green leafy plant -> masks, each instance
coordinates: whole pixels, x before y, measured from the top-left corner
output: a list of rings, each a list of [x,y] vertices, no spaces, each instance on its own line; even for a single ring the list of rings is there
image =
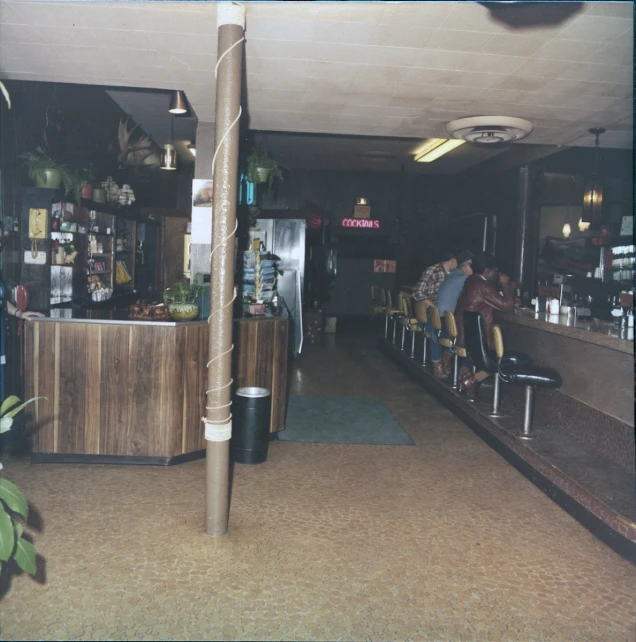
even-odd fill
[[[199,283],[195,283],[191,284],[183,282],[177,282],[170,288],[164,289],[163,298],[165,303],[169,304],[173,303],[178,304],[190,304],[195,303],[198,295],[202,289]]]
[[[26,523],[28,518],[29,510],[27,499],[15,484],[4,478],[0,478],[0,569],[13,558],[20,568],[31,575],[35,575],[37,570],[36,563],[36,550],[33,544],[23,537],[24,527],[22,522]],[[0,407],[0,433],[4,433],[11,429],[14,417],[28,404],[44,397],[33,398],[21,404],[17,396],[13,395],[6,398]]]
[[[75,246],[73,242],[69,240],[65,240],[60,242],[60,244],[63,248],[66,254],[70,254],[75,251]]]
[[[261,168],[268,171],[267,181],[268,187],[268,192],[271,192],[276,182],[284,180],[281,166],[262,149],[258,149],[251,152],[247,159],[247,176],[249,181],[255,183],[262,182],[258,175],[258,169]]]
[[[65,195],[71,196],[78,204],[79,202],[84,181],[76,171],[66,164],[60,163],[47,154],[41,146],[38,146],[35,152],[28,152],[20,154],[21,159],[28,172],[30,178],[35,181],[38,178],[45,181],[45,171],[48,169],[55,169],[59,171]]]
[[[93,184],[95,180],[96,176],[96,172],[95,167],[93,163],[88,163],[85,167],[78,171],[78,177],[81,182],[83,186],[89,184]]]

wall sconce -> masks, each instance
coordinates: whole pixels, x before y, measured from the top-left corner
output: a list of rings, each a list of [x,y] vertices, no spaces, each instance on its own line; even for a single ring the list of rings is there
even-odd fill
[[[170,103],[169,112],[173,114],[184,114],[188,111],[184,93],[180,90],[176,90],[173,94]]]
[[[364,197],[358,197],[356,200],[356,205],[367,205],[370,203],[369,202],[368,198]]]
[[[188,146],[188,150],[189,150],[193,157],[196,157],[196,148],[194,144],[189,144]]]
[[[583,222],[582,218],[580,218],[578,224],[578,228],[580,232],[584,232],[588,230],[590,226],[590,222]]]
[[[588,131],[596,136],[593,171],[586,179],[584,185],[584,191],[582,221],[586,223],[590,223],[601,218],[602,214],[603,192],[603,186],[601,178],[598,173],[599,147],[599,137],[607,130],[604,128],[592,128]]]
[[[568,239],[571,233],[571,228],[570,224],[567,223],[563,226],[562,230],[563,236]]]

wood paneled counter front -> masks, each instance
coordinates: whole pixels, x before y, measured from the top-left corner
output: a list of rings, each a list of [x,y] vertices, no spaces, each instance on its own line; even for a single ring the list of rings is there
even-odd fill
[[[204,392],[207,376],[208,327],[205,321],[182,323],[51,318],[42,318],[26,323],[25,377],[26,397],[43,396],[49,398],[34,405],[31,427],[34,433],[33,462],[77,462],[151,464],[173,464],[203,456],[205,452],[204,427],[201,419],[205,414]],[[277,320],[279,342],[270,341],[270,330],[277,322],[272,319],[255,320],[236,321],[235,326],[235,351],[237,355],[233,378],[241,385],[259,385],[273,390],[272,431],[284,428],[286,384],[287,317]]]

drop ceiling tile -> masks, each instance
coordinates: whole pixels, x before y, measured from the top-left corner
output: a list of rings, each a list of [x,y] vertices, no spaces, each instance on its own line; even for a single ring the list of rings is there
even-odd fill
[[[518,104],[531,104],[536,101],[536,92],[521,90],[501,89],[495,88],[487,91],[482,100],[485,101],[503,104],[509,104],[513,105]]]
[[[314,24],[313,29],[312,42],[329,43],[329,42],[340,43],[345,42],[349,44],[366,44],[374,42],[377,34],[377,28],[373,25],[361,23],[341,22],[323,22],[321,21]]]
[[[625,66],[633,66],[634,57],[634,50],[633,45],[618,45],[610,44],[597,51],[593,52],[586,58],[586,62],[598,64],[603,64]]]
[[[284,11],[281,11],[281,7],[272,2],[254,2],[246,5],[247,14],[247,18],[252,20],[262,18],[276,18],[282,15],[287,18],[296,18],[317,20],[319,17],[319,10],[318,5],[310,5],[308,8],[304,2],[289,2],[285,4]],[[333,18],[334,20],[339,18]]]
[[[92,29],[76,27],[64,29],[64,36],[63,43],[60,39],[59,43],[73,46],[94,46],[100,43],[99,35]],[[38,42],[49,42],[51,35],[50,29],[45,26],[36,26],[32,28],[40,37]]]
[[[628,2],[618,1],[612,2],[605,1],[601,2],[593,2],[586,12],[587,15],[608,16],[630,19],[633,19],[634,15],[634,6],[633,2]]]
[[[462,86],[473,87],[492,88],[496,86],[499,88],[504,81],[515,77],[513,76],[507,76],[500,74],[477,72],[462,71],[452,78],[449,84]],[[500,87],[503,88],[516,89],[520,87]]]
[[[283,78],[277,74],[258,74],[261,88],[299,90],[305,90],[307,83],[307,78],[304,76],[287,76]],[[256,74],[247,74],[250,76],[254,76]]]
[[[448,70],[433,70],[417,68],[411,68],[408,73],[404,81],[404,84],[409,85],[436,85],[455,84],[451,82],[461,73],[460,72]]]
[[[0,23],[21,24],[29,24],[28,20],[24,19],[19,11],[19,3],[3,2],[0,5]]]
[[[423,27],[432,28],[437,28],[442,24],[456,3],[454,2],[428,2],[419,4],[417,16],[418,20]],[[384,25],[407,26],[413,24],[414,16],[411,3],[385,3],[385,9],[380,19],[379,24]]]
[[[318,103],[333,104],[342,106],[346,102],[346,97],[342,95],[332,94],[331,95],[312,90],[311,86],[308,86],[303,96],[303,103]],[[297,106],[296,102],[289,105]]]
[[[52,54],[57,56],[60,60],[69,62],[80,61],[86,63],[96,63],[103,62],[106,54],[105,50],[98,46],[91,47],[79,46],[56,45],[58,46],[48,47]]]
[[[337,2],[323,2],[313,5],[318,8],[318,16],[320,21],[345,21],[364,22],[374,24],[378,24],[385,10],[386,3],[380,2],[359,2],[346,4]],[[302,2],[297,4],[302,7],[305,12],[309,3]]]
[[[562,77],[568,79],[583,80],[587,80],[595,82],[605,82],[619,84],[631,84],[633,81],[633,69],[630,67],[625,67],[585,63],[581,63],[563,73]]]
[[[495,86],[499,89],[503,89],[527,91],[536,91],[545,87],[550,81],[550,79],[538,77],[522,76],[512,75],[506,77]]]
[[[343,111],[344,103],[317,102],[312,100],[308,100],[302,104],[300,110],[302,114],[313,113],[323,115],[327,114],[332,115],[340,114]]]
[[[0,43],[7,45],[14,42],[37,43],[43,43],[42,38],[34,29],[27,25],[7,24],[0,24]]]
[[[179,53],[168,56],[158,56],[161,62],[174,68],[183,68],[193,70],[209,71],[214,69],[218,58],[215,55],[205,54]]]
[[[514,34],[495,34],[482,48],[481,53],[486,53],[515,56],[532,56],[552,38],[548,35],[536,36],[522,36]]]
[[[445,29],[453,29],[474,31],[481,32],[496,33],[505,30],[505,25],[493,19],[488,8],[475,3],[458,2],[451,10],[441,26]]]
[[[27,80],[31,81],[38,80],[38,75],[32,72],[5,72],[0,69],[0,79],[5,80]]]
[[[277,17],[273,18],[268,17],[257,20],[255,26],[252,22],[250,26],[250,33],[260,39],[277,40],[305,40],[303,41],[313,40],[316,22],[311,20],[306,20],[294,18]]]
[[[601,47],[600,43],[578,40],[571,40],[560,38],[554,38],[543,46],[534,54],[534,58],[544,58],[556,60],[563,60],[575,62],[581,62],[591,55],[598,51]]]
[[[470,71],[491,73],[504,74],[510,74],[520,67],[527,59],[519,56],[510,56],[487,54],[477,54],[471,55],[469,60],[463,67],[463,71]]]
[[[424,48],[428,43],[435,32],[435,29],[416,25],[412,25],[396,27],[397,26],[384,25],[379,28],[375,37],[373,44],[380,46],[391,46],[417,48]]]
[[[82,15],[82,9],[78,4],[72,3],[59,3],[41,2],[37,3],[29,2],[18,2],[9,6],[10,12],[11,10],[20,17],[20,22],[26,24],[33,26],[46,26],[50,28],[57,27],[66,28],[75,26],[80,27],[85,25]],[[3,7],[5,3],[0,4],[0,14],[4,13]]]
[[[154,47],[160,54],[179,54],[183,53],[217,55],[217,39],[216,35],[187,34],[187,37],[175,37],[168,33],[155,33],[149,36]]]
[[[314,60],[322,62],[351,63],[361,63],[370,64],[368,57],[370,47],[365,47],[357,45],[335,44],[324,46],[314,44]],[[372,47],[375,49],[381,49],[378,47]]]
[[[342,115],[354,115],[358,114],[362,115],[375,114],[382,116],[397,118],[405,118],[418,117],[421,113],[422,107],[421,103],[417,106],[408,108],[402,107],[378,106],[374,106],[352,105],[348,104],[344,105],[341,111]]]
[[[90,84],[92,81],[92,76],[69,75],[45,73],[43,74],[36,74],[32,80],[35,80],[41,82],[50,82],[70,84]]]
[[[588,41],[607,42],[629,30],[633,25],[633,21],[629,19],[611,17],[583,15],[568,24],[559,31],[559,37],[563,38],[584,40]]]
[[[392,99],[390,94],[380,94],[376,92],[371,92],[357,91],[349,94],[346,98],[346,104],[353,105],[362,105],[377,106],[386,105],[390,103]]]
[[[307,77],[307,88],[315,92],[332,93],[345,95],[348,94],[352,87],[352,80],[345,78],[344,79],[335,75],[331,78],[314,78],[310,76]]]
[[[143,30],[144,26],[139,18],[135,8],[123,6],[123,3],[111,4],[113,3],[77,3],[77,9],[80,14],[80,18],[83,22],[82,26],[98,29],[133,30]]]
[[[617,37],[612,39],[613,44],[617,45],[633,47],[634,41],[634,32],[632,26],[629,30]]]
[[[391,108],[411,108],[423,110],[433,99],[424,99],[417,97],[394,96],[390,99],[389,106]]]
[[[157,81],[171,81],[165,67],[151,67],[128,64],[122,69],[123,77],[129,80],[135,80],[152,82],[153,83]]]
[[[403,81],[409,72],[408,68],[404,67],[398,67],[374,65],[359,65],[358,71],[354,82],[357,87],[362,87],[366,84],[381,88],[390,84],[397,84]]]
[[[422,52],[422,56],[419,63],[419,67],[431,69],[462,70],[471,60],[475,54],[455,51],[444,51],[431,49],[427,49]]]
[[[492,38],[494,34],[475,31],[463,31],[443,28],[437,30],[430,40],[427,45],[428,49],[468,52],[479,52]]]
[[[595,82],[580,80],[575,80],[559,78],[546,85],[545,91],[551,93],[561,93],[572,94],[582,96],[605,96],[613,98],[624,98],[633,94],[633,87],[626,84],[625,85],[602,82]]]
[[[360,65],[356,64],[326,62],[310,61],[307,70],[307,75],[311,77],[329,79],[335,77],[351,82],[355,79],[360,68]]]
[[[280,75],[281,77],[294,76],[306,76],[307,73],[308,61],[302,60],[279,59],[269,58],[251,60],[250,72],[253,73],[262,73],[268,75]],[[248,60],[248,66],[250,63]]]
[[[203,25],[209,20],[202,16],[193,7],[190,11],[176,10],[169,10],[160,8],[162,3],[135,3],[140,21],[144,29],[150,32],[159,32],[177,34],[202,34],[211,32],[203,29]],[[216,27],[211,20],[211,26]]]
[[[261,89],[260,94],[263,99],[274,100],[284,102],[303,102],[304,91],[283,90],[275,89],[271,89]],[[312,86],[309,82],[307,86]]]
[[[18,73],[22,72],[39,74],[54,73],[59,70],[59,62],[45,58],[29,59],[23,56],[13,57],[4,55],[0,61],[0,71],[11,73]]]
[[[527,61],[515,70],[514,76],[527,76],[544,78],[552,80],[563,75],[563,73],[572,68],[576,63],[565,61],[538,59],[534,58]]]
[[[387,65],[394,66],[419,66],[423,57],[423,51],[415,48],[385,47],[373,46],[363,47],[367,55],[356,61],[365,64]]]
[[[304,59],[311,60],[314,56],[315,44],[311,42],[272,40],[266,40],[254,38],[248,38],[246,42],[246,54],[248,58],[254,57]]]
[[[184,89],[186,85],[197,86],[215,86],[215,80],[213,70],[186,69],[170,67],[166,67],[168,75],[168,79],[175,82],[182,82]]]

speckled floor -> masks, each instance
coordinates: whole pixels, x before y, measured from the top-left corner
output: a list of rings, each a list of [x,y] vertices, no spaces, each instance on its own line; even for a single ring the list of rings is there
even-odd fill
[[[376,350],[375,341],[358,338],[309,347],[293,372],[293,394],[366,396],[382,398],[417,446],[366,446],[272,442],[266,464],[235,467],[229,534],[221,539],[203,536],[204,466],[203,461],[167,468],[30,464],[6,460],[4,473],[23,488],[42,519],[43,531],[35,533],[37,548],[47,562],[39,583],[24,575],[13,577],[0,605],[3,640],[219,640],[223,639],[326,640],[632,641],[636,639],[636,568],[597,540]]]

